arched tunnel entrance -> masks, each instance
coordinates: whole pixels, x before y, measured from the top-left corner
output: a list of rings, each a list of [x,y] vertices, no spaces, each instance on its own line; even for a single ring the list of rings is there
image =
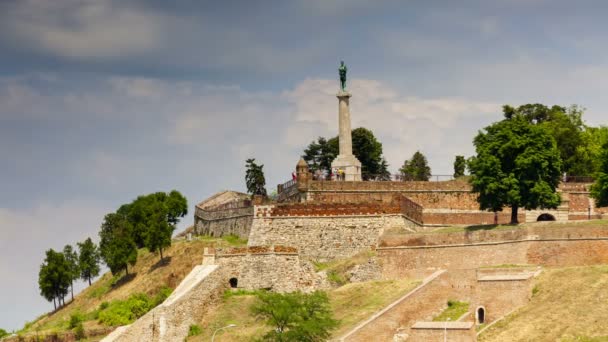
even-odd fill
[[[546,213],[542,213],[544,214],[539,215],[537,219],[537,221],[556,221],[555,217],[553,215]]]
[[[483,307],[479,307],[476,312],[477,323],[480,324],[484,324],[485,320],[485,310]]]

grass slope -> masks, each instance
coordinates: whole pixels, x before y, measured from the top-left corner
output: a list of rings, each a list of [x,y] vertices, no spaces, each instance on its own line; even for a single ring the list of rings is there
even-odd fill
[[[376,281],[360,283],[350,283],[328,291],[331,307],[335,318],[341,321],[338,329],[332,334],[337,338],[348,331],[361,321],[368,318],[372,314],[380,310],[417,286],[421,282],[404,279],[397,281]],[[230,324],[236,324],[236,327],[218,332],[217,338],[221,337],[221,341],[250,341],[260,337],[270,328],[251,314],[249,307],[256,301],[255,295],[243,292],[239,294],[225,296],[223,304],[205,317],[199,325],[202,329],[202,334],[191,337],[187,341],[209,341],[215,330]]]
[[[596,266],[546,269],[537,280],[536,289],[530,303],[488,329],[481,334],[479,341],[608,341],[608,265]]]
[[[74,301],[70,302],[55,312],[43,315],[33,322],[27,324],[18,334],[23,335],[37,334],[41,335],[62,332],[69,329],[70,316],[78,314],[85,317],[84,327],[87,331],[108,329],[96,319],[95,314],[102,303],[117,300],[125,300],[136,293],[143,293],[151,297],[156,296],[163,288],[168,287],[174,289],[191,270],[195,266],[202,263],[203,247],[214,246],[228,246],[241,245],[246,242],[229,236],[224,239],[216,239],[204,237],[188,242],[183,240],[175,241],[165,254],[165,263],[160,263],[158,254],[149,252],[145,249],[139,250],[137,264],[129,270],[129,276],[121,275],[114,277],[108,272],[101,277],[90,286],[74,297]]]

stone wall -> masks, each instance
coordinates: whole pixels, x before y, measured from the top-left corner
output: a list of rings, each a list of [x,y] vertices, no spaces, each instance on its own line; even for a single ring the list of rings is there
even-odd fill
[[[399,214],[392,214],[325,216],[271,216],[275,206],[256,206],[249,241],[249,246],[280,245],[297,247],[302,256],[324,259],[349,257],[362,251],[374,249],[377,245],[378,239],[385,229],[407,229],[416,225]]]
[[[243,239],[247,239],[249,235],[253,218],[253,206],[249,200],[244,201],[239,201],[226,204],[216,207],[210,209],[197,206],[195,209],[194,224],[194,230],[196,234],[203,235],[208,235],[217,237],[227,235],[237,235]]]
[[[216,249],[210,248],[205,248],[205,263],[215,263],[226,269],[228,279],[236,279],[236,288],[249,290],[260,289],[265,289],[280,292],[290,292],[298,290],[305,291],[310,291],[324,286],[325,278],[315,273],[313,265],[307,261],[300,260],[297,249],[292,247],[286,247],[278,246],[252,246],[248,247]]]
[[[534,264],[552,266],[563,266],[586,265],[608,263],[608,238],[583,238],[534,240],[523,240],[479,243],[463,245],[428,246],[406,247],[382,247],[377,249],[377,256],[383,266],[383,277],[390,279],[405,277],[419,277],[439,269],[469,269],[506,264]]]
[[[412,342],[442,341],[444,340],[452,342],[468,342],[477,341],[476,336],[475,325],[471,322],[421,322],[410,329],[409,338],[405,341]]]

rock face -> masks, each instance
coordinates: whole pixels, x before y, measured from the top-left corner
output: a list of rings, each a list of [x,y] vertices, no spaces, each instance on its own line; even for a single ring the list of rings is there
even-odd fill
[[[381,268],[376,259],[374,258],[370,258],[367,263],[354,266],[349,272],[349,278],[350,282],[362,282],[375,280],[379,280],[381,277]]]

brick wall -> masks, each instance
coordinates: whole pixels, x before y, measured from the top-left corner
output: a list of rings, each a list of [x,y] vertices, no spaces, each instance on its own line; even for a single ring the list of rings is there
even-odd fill
[[[377,249],[377,255],[383,267],[383,277],[390,279],[405,277],[419,277],[435,270],[442,269],[467,269],[507,264],[533,264],[553,266],[563,266],[586,265],[608,263],[608,237],[600,240],[589,239],[585,240],[526,240],[465,245],[414,247],[383,247]]]

